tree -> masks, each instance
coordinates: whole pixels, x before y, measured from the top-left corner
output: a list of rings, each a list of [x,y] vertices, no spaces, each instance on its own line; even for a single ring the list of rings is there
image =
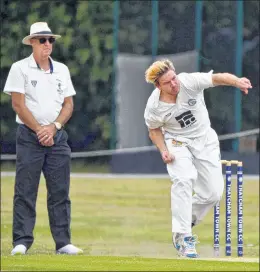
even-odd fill
[[[1,67],[1,88],[4,89],[4,84],[12,63],[28,56],[31,52],[29,46],[24,46],[21,42],[22,38],[28,33],[30,25],[37,21],[47,21],[54,33],[58,33],[62,35],[62,39],[56,42],[52,56],[55,60],[63,62],[69,67],[74,85],[77,93],[75,100],[75,110],[72,118],[67,125],[68,132],[73,142],[70,142],[73,150],[108,148],[110,125],[109,121],[110,117],[111,85],[112,59],[112,34],[113,28],[112,19],[112,1],[102,1],[102,5],[99,1],[80,1],[76,2],[72,1],[61,2],[49,1],[41,1],[23,2],[5,1],[2,8],[2,18],[4,18],[2,26]],[[1,92],[1,141],[6,143],[15,142],[15,114],[12,109],[10,103],[10,98]]]

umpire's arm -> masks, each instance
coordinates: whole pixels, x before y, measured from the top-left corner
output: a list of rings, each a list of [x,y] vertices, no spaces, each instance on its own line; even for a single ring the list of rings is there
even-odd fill
[[[16,92],[12,92],[11,94],[12,100],[12,107],[24,124],[37,133],[41,128],[41,126],[36,120],[31,112],[27,107],[25,101],[25,95],[21,93]]]
[[[66,124],[71,117],[73,112],[74,107],[73,98],[72,96],[68,96],[70,97],[65,97],[60,114],[59,115],[55,121],[58,122],[63,125]]]

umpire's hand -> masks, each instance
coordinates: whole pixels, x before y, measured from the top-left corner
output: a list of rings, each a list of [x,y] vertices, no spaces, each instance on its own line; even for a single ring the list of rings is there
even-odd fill
[[[54,141],[53,138],[55,135],[57,131],[55,126],[52,124],[48,125],[42,126],[40,130],[38,131],[37,132],[37,136],[40,143],[41,144],[45,146],[50,146],[54,145]]]

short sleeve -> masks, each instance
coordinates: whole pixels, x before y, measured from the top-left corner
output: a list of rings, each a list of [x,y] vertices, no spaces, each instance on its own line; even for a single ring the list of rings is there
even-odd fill
[[[201,92],[205,89],[212,87],[214,87],[212,79],[213,70],[209,71],[211,72],[205,73],[200,72],[187,74],[182,77],[182,81],[188,92],[189,91],[191,93],[195,93],[197,94]]]
[[[157,116],[148,109],[146,108],[144,115],[145,122],[147,127],[150,129],[154,129],[159,128],[163,126],[163,123],[158,116]]]
[[[71,78],[70,72],[68,68],[69,67],[66,67],[66,71],[67,75],[66,73],[67,81],[67,89],[65,93],[65,97],[73,96],[77,93],[76,92],[73,85]]]
[[[21,67],[14,63],[13,65],[12,65],[7,78],[4,89],[4,93],[11,95],[12,92],[16,92],[24,94],[25,92],[25,78],[22,72]]]

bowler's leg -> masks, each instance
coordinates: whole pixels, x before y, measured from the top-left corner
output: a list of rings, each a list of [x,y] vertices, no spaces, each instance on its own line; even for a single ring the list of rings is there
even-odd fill
[[[167,168],[170,178],[173,183],[171,187],[171,200],[172,222],[172,233],[182,233],[191,234],[192,207],[192,200],[193,184],[197,177],[197,172],[193,164],[192,155],[186,146],[178,147],[174,147],[167,145],[170,152],[175,156],[175,160],[171,163],[167,164]]]
[[[194,225],[196,225],[202,220],[212,207],[216,205],[221,199],[223,193],[224,187],[224,181],[222,171],[222,167],[220,158],[220,154],[219,145],[218,141],[213,141],[208,143],[198,157],[193,161],[196,167],[198,172],[198,178],[194,185],[194,192],[192,210],[192,220]]]
[[[198,256],[195,246],[197,242],[197,238],[192,235],[191,227],[192,217],[192,202],[193,184],[197,177],[197,172],[193,163],[193,157],[187,147],[183,146],[174,148],[168,148],[175,157],[175,160],[171,163],[167,165],[168,172],[170,176],[173,183],[171,189],[171,199],[172,221],[172,238],[173,244],[177,250],[178,254],[179,255],[191,258],[197,258]]]

